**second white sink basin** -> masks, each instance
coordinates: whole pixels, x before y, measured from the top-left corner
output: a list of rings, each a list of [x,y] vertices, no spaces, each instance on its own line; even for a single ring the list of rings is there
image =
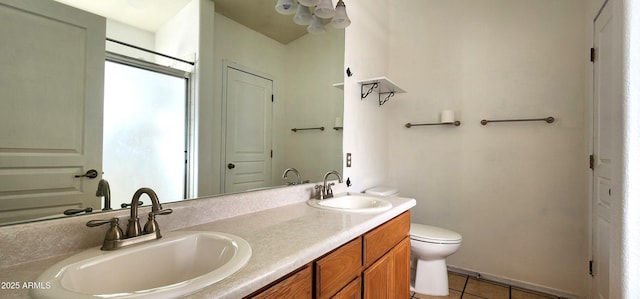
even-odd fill
[[[36,298],[163,298],[187,295],[227,277],[243,267],[251,257],[251,247],[245,240],[233,235],[215,232],[167,232],[163,238],[145,243],[112,251],[101,251],[98,247],[90,249],[70,257],[53,266],[41,274],[37,281],[50,284],[50,289],[33,289],[31,295]]]
[[[327,199],[321,200],[311,199],[307,201],[308,205],[318,208],[336,210],[348,212],[363,213],[375,213],[385,211],[391,209],[392,205],[390,202],[382,198],[364,195],[347,193],[342,195]]]

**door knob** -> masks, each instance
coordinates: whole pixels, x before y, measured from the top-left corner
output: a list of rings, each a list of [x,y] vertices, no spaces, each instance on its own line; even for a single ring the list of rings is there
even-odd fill
[[[86,177],[92,179],[97,177],[98,176],[98,172],[94,169],[89,169],[85,174],[81,175],[75,175],[74,177],[78,178],[82,177]]]
[[[230,163],[227,165],[228,169],[234,169],[235,168],[235,164],[231,163]]]

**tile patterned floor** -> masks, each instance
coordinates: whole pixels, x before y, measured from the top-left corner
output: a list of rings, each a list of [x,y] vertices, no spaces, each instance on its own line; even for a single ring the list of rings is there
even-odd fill
[[[411,299],[444,299],[448,298],[465,299],[559,299],[558,297],[529,290],[527,290],[511,286],[471,277],[461,274],[449,272],[449,284],[450,292],[449,296],[430,296],[411,292]]]

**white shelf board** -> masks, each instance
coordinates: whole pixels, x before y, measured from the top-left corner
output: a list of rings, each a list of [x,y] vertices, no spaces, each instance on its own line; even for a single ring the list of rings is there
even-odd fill
[[[332,84],[332,86],[342,90],[344,89],[344,83],[334,83],[336,84]]]
[[[406,91],[401,88],[386,77],[379,77],[375,78],[358,81],[359,84],[365,85],[369,84],[378,83],[378,87],[376,88],[376,92],[379,93],[387,93],[391,92],[396,93],[406,93]]]

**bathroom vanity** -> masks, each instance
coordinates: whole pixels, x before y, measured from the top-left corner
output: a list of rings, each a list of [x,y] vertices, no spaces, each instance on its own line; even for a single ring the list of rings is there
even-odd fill
[[[385,298],[409,298],[409,275],[410,243],[409,239],[410,215],[408,211],[356,238],[297,270],[246,298],[271,298],[284,295],[298,298],[370,298],[386,294]]]
[[[239,236],[250,244],[252,252],[251,258],[245,266],[230,276],[185,297],[190,298],[269,298],[274,295],[295,294],[295,298],[350,298],[385,293],[390,294],[389,298],[406,296],[393,296],[395,292],[407,292],[409,281],[409,215],[408,210],[415,205],[415,200],[407,198],[386,198],[393,206],[387,211],[371,214],[342,212],[316,208],[305,203],[313,192],[313,184],[307,184],[294,187],[237,194],[165,205],[174,210],[173,214],[158,220],[163,231],[202,231],[227,233]],[[34,223],[10,227],[0,227],[0,238],[13,241],[0,243],[0,249],[6,257],[0,276],[1,281],[35,282],[42,272],[56,263],[85,249],[99,245],[105,232],[99,229],[84,227],[85,221],[110,217],[127,217],[127,211],[115,211],[98,215],[60,220],[44,224]],[[29,297],[29,289],[0,290],[0,297],[8,296],[22,298]],[[113,269],[116,273],[131,269]],[[49,239],[58,241],[49,244]]]

